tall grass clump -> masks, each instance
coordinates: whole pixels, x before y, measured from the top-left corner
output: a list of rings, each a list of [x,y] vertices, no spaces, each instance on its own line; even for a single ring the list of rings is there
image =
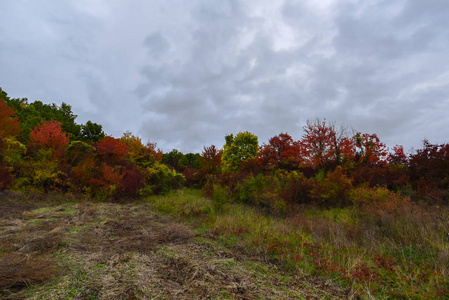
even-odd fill
[[[195,218],[208,228],[213,237],[227,246],[260,258],[275,260],[287,271],[297,273],[330,278],[344,288],[350,288],[356,293],[370,297],[431,299],[449,296],[449,242],[446,235],[449,230],[449,209],[418,205],[411,202],[409,198],[401,196],[382,187],[360,187],[352,189],[348,198],[354,205],[342,207],[324,208],[320,205],[299,207],[286,216],[268,214],[266,209],[233,202],[227,187],[216,185],[211,199],[204,198],[199,191],[181,190],[170,194],[166,197],[155,197],[149,198],[156,208],[172,213]]]

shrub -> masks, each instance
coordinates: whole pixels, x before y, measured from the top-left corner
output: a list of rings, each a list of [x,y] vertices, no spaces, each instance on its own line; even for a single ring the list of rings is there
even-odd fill
[[[316,180],[314,188],[310,192],[312,197],[320,202],[329,206],[343,206],[349,204],[349,196],[352,186],[350,179],[343,173],[341,166],[338,166],[335,170],[331,172],[326,175],[322,182]]]
[[[86,160],[89,155],[93,152],[94,148],[90,145],[84,142],[80,141],[72,141],[67,148],[66,153],[67,160],[69,164],[73,167],[74,167],[79,165]]]
[[[220,213],[223,211],[224,205],[230,201],[230,192],[228,188],[219,184],[214,184],[213,187],[212,199],[215,213]]]
[[[383,187],[371,188],[359,187],[352,190],[350,194],[350,199],[358,208],[371,209],[375,211],[381,212],[381,211],[393,214],[398,214],[405,210],[409,210],[410,206],[410,197],[406,196],[401,196]]]
[[[184,177],[183,175],[171,170],[166,166],[157,162],[155,165],[146,168],[146,178],[145,183],[147,186],[143,192],[146,194],[167,194],[170,190],[175,189],[182,187],[184,181]]]
[[[278,172],[277,175],[281,183],[280,198],[284,200],[287,205],[302,204],[309,203],[311,199],[310,192],[313,186],[313,179],[308,179],[303,173],[294,171],[292,172]]]

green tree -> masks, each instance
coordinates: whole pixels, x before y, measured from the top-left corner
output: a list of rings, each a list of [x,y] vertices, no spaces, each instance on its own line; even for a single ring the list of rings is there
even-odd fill
[[[239,164],[244,161],[256,157],[258,153],[258,137],[252,133],[245,131],[247,132],[240,132],[235,136],[232,134],[225,136],[226,143],[223,147],[223,153],[222,158],[223,170],[226,172],[237,172],[239,169]]]
[[[182,169],[179,163],[179,161],[183,158],[184,154],[176,149],[173,149],[173,150],[167,153],[164,153],[162,157],[162,163],[168,166],[169,168],[174,169],[178,172],[182,172]]]
[[[105,137],[105,134],[102,129],[102,126],[96,123],[90,122],[92,121],[87,121],[85,125],[81,125],[80,135],[80,139],[86,142],[96,143],[97,142],[101,139]]]

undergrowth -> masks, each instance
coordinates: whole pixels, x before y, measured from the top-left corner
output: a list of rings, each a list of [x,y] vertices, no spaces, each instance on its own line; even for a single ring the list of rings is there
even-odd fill
[[[211,235],[228,247],[250,254],[264,256],[268,260],[276,260],[280,266],[287,271],[328,278],[362,298],[394,298],[425,299],[449,298],[449,241],[447,235],[449,231],[449,209],[436,206],[425,206],[413,204],[406,200],[402,203],[392,205],[392,201],[380,201],[374,205],[359,203],[351,207],[327,209],[307,207],[283,217],[270,216],[253,207],[222,202],[218,208],[212,200],[202,197],[199,191],[189,190],[181,190],[164,197],[157,196],[147,199],[158,210],[184,217],[199,226],[207,226]],[[380,189],[374,191],[379,199],[388,199],[395,196]],[[363,194],[359,198],[363,202]]]

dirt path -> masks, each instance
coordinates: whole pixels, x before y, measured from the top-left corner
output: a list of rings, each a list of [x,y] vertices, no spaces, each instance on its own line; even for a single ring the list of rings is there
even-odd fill
[[[154,212],[148,204],[114,204],[70,203],[59,205],[50,205],[21,203],[0,201],[0,293],[1,299],[221,299],[343,299],[347,294],[329,282],[283,271],[276,264],[262,257],[227,248],[218,242],[208,233],[199,233],[183,223]]]

